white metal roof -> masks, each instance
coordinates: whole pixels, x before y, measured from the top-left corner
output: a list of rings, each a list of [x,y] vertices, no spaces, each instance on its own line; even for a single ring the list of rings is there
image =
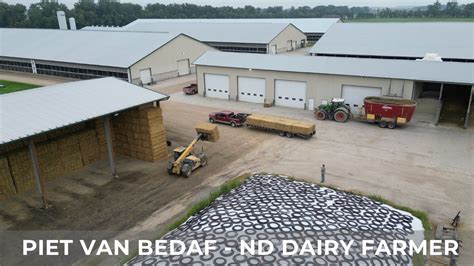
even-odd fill
[[[435,23],[338,23],[332,26],[328,31],[311,49],[311,53],[362,55],[395,56],[418,57],[422,58],[427,53],[437,53],[443,58],[470,59],[474,59],[474,23],[469,23],[437,22]]]
[[[404,60],[372,59],[341,57],[290,56],[278,55],[254,54],[232,53],[207,52],[194,62],[195,65],[200,65],[250,69],[268,70],[290,72],[310,73],[370,77],[436,82],[468,84],[474,84],[474,64],[469,63]]]
[[[163,32],[163,31],[186,34],[194,38],[204,42],[246,43],[257,44],[267,44],[285,29],[290,24],[286,23],[221,23],[199,22],[182,22],[178,23],[171,21],[163,21],[152,19],[139,19],[121,28],[127,31],[154,32]]]
[[[110,77],[98,79],[73,82],[39,88],[0,95],[0,144],[3,144],[80,122],[96,118],[126,109],[155,101],[166,100],[168,96]]]
[[[137,62],[173,39],[177,36],[177,34],[163,33],[142,33],[132,32],[110,31],[105,32],[93,31],[56,30],[40,29],[12,29],[0,28],[0,56],[41,60],[93,65],[107,66],[123,68],[127,68]]]
[[[198,23],[196,22],[205,23],[282,23],[287,24],[291,23],[305,33],[324,33],[334,24],[341,20],[338,18],[240,18],[234,19],[229,19],[152,19],[156,22],[187,23]]]

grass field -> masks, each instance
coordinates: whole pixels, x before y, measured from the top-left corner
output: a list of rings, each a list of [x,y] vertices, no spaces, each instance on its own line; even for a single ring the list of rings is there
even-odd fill
[[[474,18],[371,18],[367,19],[350,19],[344,20],[344,22],[349,23],[355,23],[359,22],[370,23],[382,23],[387,22],[385,23],[394,22],[474,22]]]
[[[2,85],[5,87],[0,86],[0,94],[4,94],[13,92],[25,90],[40,87],[37,85],[22,83],[4,80],[0,80],[0,85]]]

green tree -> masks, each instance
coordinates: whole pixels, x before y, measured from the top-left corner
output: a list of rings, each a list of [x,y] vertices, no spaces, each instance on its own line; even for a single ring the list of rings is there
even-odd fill
[[[0,2],[0,27],[21,27],[25,24],[26,16],[26,7],[23,5],[19,4],[13,5],[9,5],[5,3]]]
[[[447,15],[451,17],[455,17],[455,16],[459,15],[459,10],[458,3],[455,1],[449,1],[446,6],[446,11]]]
[[[25,23],[26,27],[37,28],[55,28],[55,29],[59,27],[57,19],[56,11],[64,11],[68,17],[69,13],[69,9],[64,4],[60,4],[51,2],[44,2],[42,3],[32,4],[28,10],[27,15],[27,19]]]
[[[427,13],[428,11],[428,16],[435,17],[439,17],[441,13],[441,5],[439,1],[437,1],[433,4],[428,6]]]

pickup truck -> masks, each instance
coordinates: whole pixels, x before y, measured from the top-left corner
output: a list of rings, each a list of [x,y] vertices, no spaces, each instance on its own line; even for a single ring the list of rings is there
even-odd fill
[[[249,114],[241,113],[235,113],[231,111],[222,111],[220,112],[214,112],[209,114],[209,122],[212,123],[222,123],[231,125],[233,127],[242,126],[245,122],[248,115]]]
[[[190,85],[183,88],[183,92],[187,95],[193,95],[198,93],[197,84],[194,83],[190,84]]]

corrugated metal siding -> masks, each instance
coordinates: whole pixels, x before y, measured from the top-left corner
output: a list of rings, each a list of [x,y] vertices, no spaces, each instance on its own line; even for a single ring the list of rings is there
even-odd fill
[[[113,78],[101,78],[92,80],[73,82],[7,94],[0,95],[0,144],[2,144],[80,122],[92,119],[140,105],[169,98],[168,96]]]

